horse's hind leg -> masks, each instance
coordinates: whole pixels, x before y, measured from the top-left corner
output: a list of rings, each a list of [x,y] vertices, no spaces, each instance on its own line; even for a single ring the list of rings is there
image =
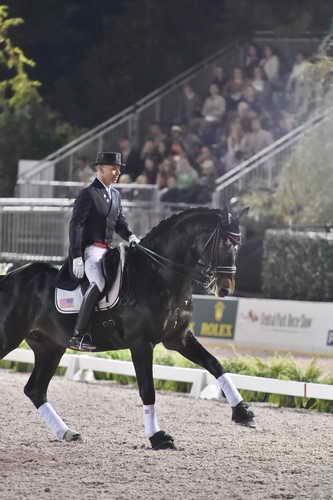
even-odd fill
[[[35,341],[29,340],[28,342],[34,353],[35,357],[35,365],[30,377],[24,389],[24,392],[37,409],[38,413],[58,439],[63,439],[67,441],[77,440],[81,437],[78,433],[71,431],[56,412],[51,404],[47,400],[47,391],[49,383],[54,374],[64,352],[65,348],[46,341]]]
[[[166,347],[177,351],[185,357],[195,363],[201,366],[214,376],[232,408],[232,420],[236,423],[251,427],[255,427],[254,414],[243,401],[242,397],[233,383],[228,373],[226,373],[220,362],[199,343],[189,329],[183,336],[175,336],[163,342]]]

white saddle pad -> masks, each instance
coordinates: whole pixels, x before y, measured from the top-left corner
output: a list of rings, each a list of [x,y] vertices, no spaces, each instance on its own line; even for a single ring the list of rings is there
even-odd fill
[[[58,288],[55,291],[55,305],[58,312],[70,314],[78,313],[82,302],[83,297],[80,285],[79,286],[75,289],[70,291]],[[106,298],[105,296],[98,302],[98,309],[103,310],[109,309],[115,306],[119,299],[119,293],[122,281],[122,277],[125,261],[125,246],[122,242],[119,246],[120,254],[120,259],[116,277],[116,278]]]

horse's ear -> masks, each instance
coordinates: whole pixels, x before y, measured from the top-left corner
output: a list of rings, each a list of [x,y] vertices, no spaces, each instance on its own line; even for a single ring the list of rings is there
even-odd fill
[[[247,215],[249,211],[250,207],[248,206],[246,207],[244,207],[239,214],[238,219],[240,220],[242,216]]]

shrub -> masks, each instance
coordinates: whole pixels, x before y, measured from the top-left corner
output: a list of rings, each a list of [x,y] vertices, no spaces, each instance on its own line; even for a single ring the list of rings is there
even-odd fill
[[[267,230],[264,242],[264,254],[262,278],[264,295],[270,298],[308,300],[314,301],[323,300],[333,300],[333,283],[332,279],[333,265],[333,234],[306,232],[279,231]]]

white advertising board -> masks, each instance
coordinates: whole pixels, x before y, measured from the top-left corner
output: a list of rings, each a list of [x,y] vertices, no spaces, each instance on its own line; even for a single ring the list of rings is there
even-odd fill
[[[284,350],[294,352],[316,353],[333,355],[333,304],[329,303],[263,299],[251,299],[239,298],[234,341],[236,345],[253,348],[259,348],[273,350]]]

